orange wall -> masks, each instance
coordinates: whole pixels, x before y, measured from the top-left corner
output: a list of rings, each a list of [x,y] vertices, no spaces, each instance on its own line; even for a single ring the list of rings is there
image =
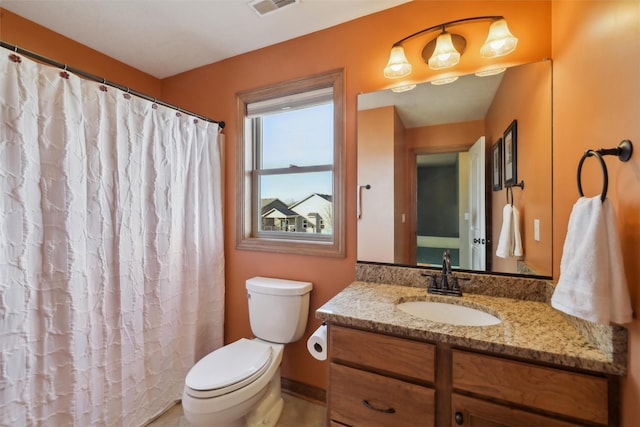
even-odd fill
[[[227,128],[225,218],[226,293],[225,338],[228,342],[250,334],[244,284],[246,279],[256,275],[272,276],[311,281],[315,284],[311,299],[311,311],[316,309],[354,280],[356,256],[356,99],[358,93],[378,90],[390,84],[381,74],[387,61],[391,44],[409,34],[426,27],[462,17],[499,14],[507,17],[511,31],[520,38],[518,50],[508,58],[514,62],[532,62],[551,56],[550,3],[537,1],[525,2],[494,2],[460,1],[444,3],[440,1],[420,1],[410,3],[322,31],[203,67],[163,80],[163,94],[166,100],[207,116],[227,121]],[[236,142],[235,93],[245,90],[337,68],[345,68],[346,108],[345,126],[346,138],[345,160],[346,172],[346,258],[340,259],[235,250],[235,205],[236,187],[235,170]],[[305,339],[286,347],[282,375],[294,380],[324,388],[326,384],[326,363],[316,361],[306,352]],[[305,337],[321,324],[312,314]],[[482,25],[469,25],[460,29],[485,33],[487,28]],[[413,77],[428,78],[427,66],[418,67]],[[468,37],[479,45],[483,42],[486,34]],[[417,56],[422,47],[417,40],[412,49]],[[478,66],[467,62],[461,68]],[[462,56],[466,61],[475,54]],[[476,50],[469,44],[468,52]]]
[[[487,149],[491,150],[491,146],[500,138],[513,120],[517,120],[517,182],[525,181],[525,189],[513,188],[514,204],[519,210],[521,231],[525,262],[536,274],[552,276],[552,262],[550,250],[552,246],[551,189],[551,132],[551,84],[550,61],[545,61],[509,69],[502,81],[487,115],[486,125]],[[506,188],[498,192],[492,192],[492,211],[493,271],[517,273],[516,258],[512,257],[504,259],[496,256],[495,251],[499,238],[503,210],[506,200]],[[534,241],[533,226],[534,219],[540,219],[540,241]],[[488,150],[487,159],[492,155]]]
[[[422,151],[427,150],[431,153],[458,151],[467,151],[481,136],[485,135],[485,123],[481,120],[465,122],[410,128],[405,131],[405,137],[407,146],[409,150]]]
[[[161,80],[116,60],[88,47],[23,18],[9,11],[0,8],[0,37],[3,41],[44,56],[53,60],[90,73],[107,80],[132,89],[150,96],[161,98]]]
[[[612,157],[605,158],[609,174],[608,198],[612,201],[617,213],[626,275],[628,280],[636,318],[628,327],[629,335],[628,373],[622,382],[622,425],[628,427],[637,426],[640,413],[640,279],[640,164],[640,1],[611,0],[607,1],[553,1],[554,118],[553,169],[554,277],[558,277],[561,252],[571,209],[578,196],[576,184],[576,167],[585,149],[616,147],[622,139],[631,139],[635,145],[634,153],[629,162],[623,163]],[[585,161],[582,178],[585,195],[592,196],[599,193],[602,185],[602,176],[597,161]]]

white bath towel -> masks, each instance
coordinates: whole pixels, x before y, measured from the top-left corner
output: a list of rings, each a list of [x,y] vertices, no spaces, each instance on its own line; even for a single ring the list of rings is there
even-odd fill
[[[496,256],[503,258],[514,256],[522,256],[523,254],[519,223],[519,213],[518,209],[510,204],[507,204],[503,209],[503,220],[498,242],[496,253]]]
[[[624,270],[614,208],[606,198],[603,203],[598,195],[592,198],[581,197],[573,207],[570,217],[561,260],[559,280],[551,300],[553,307],[566,313],[590,321],[603,324],[615,323],[622,324],[632,321],[632,309]]]
[[[520,230],[520,222],[519,211],[516,206],[512,206],[512,223],[513,245],[513,256],[519,257],[523,256],[523,250],[521,237]]]

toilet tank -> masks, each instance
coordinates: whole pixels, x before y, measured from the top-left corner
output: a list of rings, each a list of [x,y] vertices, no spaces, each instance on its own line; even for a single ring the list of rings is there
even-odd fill
[[[313,283],[273,278],[261,277],[254,277],[246,281],[250,323],[253,334],[258,338],[275,343],[287,343],[296,341],[301,338],[306,328],[309,309],[309,298]]]

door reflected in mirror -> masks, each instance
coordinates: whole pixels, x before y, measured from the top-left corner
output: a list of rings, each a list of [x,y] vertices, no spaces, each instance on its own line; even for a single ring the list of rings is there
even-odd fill
[[[481,77],[473,75],[463,76],[450,85],[436,86],[423,82],[410,92],[397,93],[387,90],[358,95],[358,185],[370,185],[370,189],[361,193],[358,226],[358,261],[441,267],[443,250],[450,249],[453,267],[464,270],[552,276],[551,186],[551,61],[544,61],[510,68],[500,75]],[[524,250],[524,256],[501,258],[495,255],[506,197],[504,185],[494,191],[491,148],[515,119],[518,123],[518,179],[526,182],[525,189],[513,188],[513,202],[520,211],[520,229]],[[540,224],[539,236],[533,234],[534,220]]]

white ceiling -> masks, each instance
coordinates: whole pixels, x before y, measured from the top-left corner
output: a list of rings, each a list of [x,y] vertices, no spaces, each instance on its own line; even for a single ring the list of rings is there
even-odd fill
[[[249,6],[250,0],[0,0],[0,5],[4,8],[158,78],[165,78],[195,68],[336,25],[410,1],[406,0],[303,0],[261,17]]]

